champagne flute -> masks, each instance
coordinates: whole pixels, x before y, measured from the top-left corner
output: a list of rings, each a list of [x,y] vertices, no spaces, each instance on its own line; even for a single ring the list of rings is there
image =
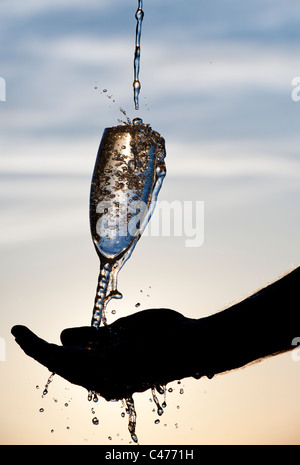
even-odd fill
[[[119,271],[131,255],[134,248],[150,219],[166,172],[164,160],[166,152],[164,139],[148,125],[143,123],[141,119],[137,118],[132,123],[105,128],[99,148],[92,178],[90,198],[90,226],[92,239],[100,261],[100,269],[91,325],[97,328],[102,324],[106,324],[105,309],[110,299],[123,297],[117,289],[117,279]]]

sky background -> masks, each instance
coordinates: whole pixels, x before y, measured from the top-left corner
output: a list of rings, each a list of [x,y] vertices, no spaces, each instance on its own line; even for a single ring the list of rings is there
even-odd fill
[[[132,83],[137,1],[131,0],[50,0],[1,0],[0,75],[6,81],[6,101],[0,102],[0,199],[1,299],[0,336],[5,343],[5,361],[0,361],[0,444],[128,444],[130,439],[120,403],[108,403],[102,399],[94,407],[88,402],[86,391],[55,376],[45,399],[40,398],[50,372],[22,353],[9,332],[14,324],[24,324],[49,342],[59,343],[60,332],[67,327],[90,324],[99,264],[90,236],[88,212],[91,175],[103,130],[124,118],[120,106],[132,118],[139,116],[165,137],[167,151],[167,174],[159,200],[204,202],[204,241],[201,247],[186,247],[185,236],[144,236],[119,274],[119,289],[125,297],[108,305],[108,321],[134,313],[139,302],[139,309],[168,307],[196,319],[219,311],[278,278],[299,265],[299,143],[300,103],[292,99],[292,78],[299,76],[300,4],[294,0],[227,0],[192,0],[188,2],[181,0],[144,0],[145,15],[142,30],[140,111],[134,109]],[[157,426],[149,392],[134,396],[137,410],[137,434],[141,444],[300,444],[300,365],[287,353],[235,372],[199,381],[188,379],[172,383],[173,392],[167,395],[167,407]],[[92,425],[92,406],[101,423]]]

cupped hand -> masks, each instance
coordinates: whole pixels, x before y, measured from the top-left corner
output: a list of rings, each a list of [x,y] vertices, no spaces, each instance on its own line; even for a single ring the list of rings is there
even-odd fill
[[[49,343],[37,336],[25,326],[14,326],[11,331],[17,342],[25,353],[55,373],[72,383],[97,393],[108,400],[127,398],[135,392],[142,392],[151,387],[166,384],[171,381],[191,375],[188,361],[182,360],[183,348],[186,344],[184,327],[190,320],[179,313],[168,309],[153,309],[142,311],[132,315],[118,319],[111,324],[99,328],[91,327],[77,327],[63,330],[61,334],[61,346]]]

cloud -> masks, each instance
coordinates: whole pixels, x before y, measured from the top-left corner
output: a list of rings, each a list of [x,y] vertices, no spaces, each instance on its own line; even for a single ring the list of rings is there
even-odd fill
[[[300,166],[300,160],[295,158],[276,153],[276,148],[262,143],[261,145],[242,142],[228,141],[227,142],[206,144],[178,144],[168,144],[168,171],[169,175],[182,176],[192,176],[202,178],[228,178],[233,180],[237,178],[247,177],[291,179],[297,182],[299,178]]]
[[[285,150],[283,154],[280,146],[263,141],[243,141],[199,142],[195,143],[191,141],[184,142],[177,140],[166,140],[168,176],[182,177],[191,176],[201,178],[205,177],[212,178],[221,177],[234,179],[240,177],[261,177],[297,180],[299,176],[300,164],[297,154],[298,145],[297,141],[287,141]],[[5,176],[35,175],[46,176],[64,175],[69,176],[91,176],[95,161],[98,147],[95,142],[88,139],[74,142],[68,142],[64,141],[58,142],[48,140],[47,143],[37,142],[33,145],[26,145],[16,144],[12,146],[2,146],[2,152],[6,154],[0,158],[0,175]]]
[[[108,0],[101,0],[100,2],[97,0],[85,0],[85,2],[81,2],[80,0],[44,0],[42,3],[38,0],[26,0],[26,2],[21,2],[18,0],[3,0],[1,6],[1,14],[4,20],[6,17],[18,19],[19,17],[22,21],[29,17],[33,17],[36,15],[45,14],[45,16],[52,11],[59,11],[69,9],[73,12],[97,8],[98,12],[99,11],[109,8],[111,2]]]

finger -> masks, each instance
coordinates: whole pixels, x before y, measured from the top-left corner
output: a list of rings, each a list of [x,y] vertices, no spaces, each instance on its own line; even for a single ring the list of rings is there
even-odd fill
[[[51,371],[59,375],[74,384],[80,385],[91,390],[95,390],[94,383],[94,373],[93,368],[97,365],[97,361],[101,360],[100,354],[93,355],[93,351],[89,351],[75,347],[64,347],[49,343],[38,337],[25,326],[14,326],[11,331],[15,337],[16,341],[24,351],[28,355],[46,367]],[[98,369],[98,375],[101,385],[101,374]]]
[[[55,371],[55,367],[56,363],[60,356],[59,351],[59,347],[48,343],[42,339],[37,336],[25,326],[18,325],[12,328],[11,332],[15,337],[16,342],[18,343],[25,353],[36,360],[40,363],[47,367],[51,371]]]
[[[99,334],[97,328],[91,326],[87,327],[80,327],[68,328],[62,331],[60,336],[61,342],[64,346],[84,346],[87,344],[91,344],[96,342],[99,338]]]

